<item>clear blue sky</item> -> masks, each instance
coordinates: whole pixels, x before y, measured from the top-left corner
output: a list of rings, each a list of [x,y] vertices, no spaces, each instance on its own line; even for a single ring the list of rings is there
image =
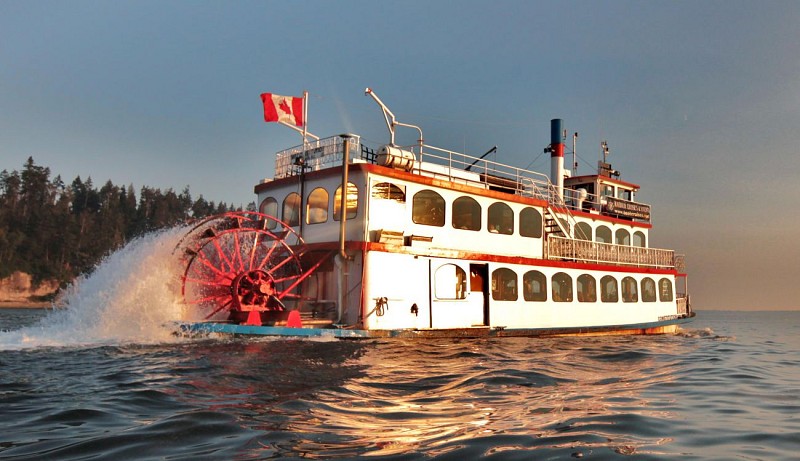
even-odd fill
[[[292,130],[262,121],[260,92],[296,95],[310,91],[309,131],[321,136],[353,131],[375,145],[389,140],[378,107],[362,91],[370,85],[401,121],[422,126],[428,144],[479,154],[498,144],[497,160],[548,172],[548,159],[539,155],[549,140],[549,119],[564,118],[567,130],[578,131],[582,173],[590,173],[598,158],[600,140],[609,140],[611,162],[624,179],[642,185],[639,199],[653,205],[652,245],[686,252],[694,304],[697,309],[800,308],[800,215],[794,202],[800,190],[800,1],[759,1],[391,1],[215,2],[201,1],[0,1],[0,169],[20,170],[29,156],[66,180],[91,177],[97,187],[109,179],[116,184],[181,189],[188,185],[194,197],[245,205],[254,199],[252,185],[273,174],[274,152],[300,141]]]

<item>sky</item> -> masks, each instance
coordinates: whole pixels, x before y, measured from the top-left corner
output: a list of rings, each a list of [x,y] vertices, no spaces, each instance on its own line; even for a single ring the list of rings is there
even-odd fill
[[[603,139],[610,145],[609,161],[624,180],[643,186],[637,199],[653,206],[650,245],[685,254],[694,309],[800,309],[800,214],[794,200],[800,193],[800,1],[299,1],[69,1],[5,0],[0,3],[0,170],[21,170],[28,157],[70,183],[77,175],[99,187],[109,179],[115,184],[182,190],[188,186],[193,197],[245,206],[254,199],[253,185],[274,174],[274,152],[300,143],[300,135],[284,126],[264,123],[260,94],[266,92],[297,96],[309,91],[308,130],[321,138],[351,131],[373,147],[389,142],[380,109],[363,91],[371,86],[401,122],[422,126],[426,143],[478,156],[497,144],[493,160],[548,173],[550,160],[541,152],[549,142],[549,120],[561,117],[568,132],[578,132],[579,174],[593,174]],[[417,132],[399,129],[398,142],[412,144]]]

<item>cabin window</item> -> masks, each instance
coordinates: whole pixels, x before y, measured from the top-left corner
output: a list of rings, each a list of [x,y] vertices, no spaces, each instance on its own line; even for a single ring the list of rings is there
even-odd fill
[[[374,198],[392,200],[402,203],[405,203],[405,193],[404,189],[390,182],[382,182],[373,185],[371,195]]]
[[[358,189],[355,184],[348,182],[347,186],[346,205],[346,219],[352,219],[356,217],[358,205]],[[336,190],[334,196],[333,208],[334,208],[333,218],[336,222],[341,220],[341,200],[342,188],[340,185]]]
[[[652,278],[646,277],[641,280],[641,296],[643,302],[656,302],[656,286],[655,282]]]
[[[454,264],[445,264],[438,268],[435,273],[435,279],[434,294],[437,299],[445,299],[454,300],[466,298],[467,284],[467,279],[465,270]]]
[[[661,302],[670,302],[674,300],[673,296],[673,292],[672,281],[667,278],[663,278],[659,280],[659,294]]]
[[[525,301],[547,301],[547,279],[545,275],[538,271],[533,270],[525,273],[523,277],[523,296]]]
[[[510,235],[514,233],[514,214],[512,209],[506,204],[501,202],[497,202],[488,207],[488,222],[487,227],[489,232]]]
[[[572,302],[573,298],[572,277],[562,271],[557,273],[552,276],[552,299],[556,302]]]
[[[498,268],[492,272],[491,284],[492,292],[492,299],[499,301],[515,301],[518,299],[517,290],[517,278],[516,274],[513,270],[506,268]]]
[[[610,244],[613,243],[612,233],[609,227],[603,225],[599,225],[596,230],[595,239],[597,242]]]
[[[543,230],[542,217],[541,213],[537,209],[530,207],[526,207],[519,213],[519,232],[522,237],[541,238]]]
[[[632,191],[630,190],[623,189],[619,188],[617,198],[629,201],[632,201]]]
[[[592,241],[592,228],[588,223],[584,222],[578,222],[575,226],[575,238],[581,240]]]
[[[453,228],[466,230],[477,231],[481,230],[481,206],[474,198],[463,196],[456,199],[452,205],[452,223]]]
[[[618,229],[615,233],[615,243],[619,245],[623,245],[630,246],[630,233],[625,229]]]
[[[597,300],[596,282],[593,276],[586,274],[582,274],[577,279],[578,302],[596,302]]]
[[[306,208],[306,222],[309,224],[323,223],[327,221],[328,217],[328,201],[329,195],[326,189],[320,187],[313,190],[308,196]]]
[[[610,185],[604,184],[602,185],[601,186],[601,196],[604,197],[608,196],[613,197],[615,196],[614,191],[614,187]]]
[[[277,218],[278,214],[278,203],[276,199],[272,197],[268,197],[262,201],[259,207],[259,212],[266,215]],[[270,219],[267,222],[267,229],[272,230],[277,227],[277,221]]]
[[[622,287],[622,296],[623,302],[638,302],[638,295],[637,284],[636,280],[632,277],[627,276],[623,278],[621,282]]]
[[[602,302],[611,302],[615,303],[618,302],[618,289],[617,280],[612,276],[608,275],[601,278],[601,298]]]
[[[294,227],[300,225],[300,205],[301,199],[299,194],[295,193],[291,193],[283,200],[282,220],[290,227]]]
[[[413,196],[412,215],[412,221],[417,224],[427,225],[432,226],[443,227],[445,222],[445,202],[441,195],[431,190],[423,190],[418,192]]]
[[[633,233],[633,246],[635,247],[639,247],[643,248],[647,246],[646,243],[646,238],[643,232],[639,231],[637,231]]]

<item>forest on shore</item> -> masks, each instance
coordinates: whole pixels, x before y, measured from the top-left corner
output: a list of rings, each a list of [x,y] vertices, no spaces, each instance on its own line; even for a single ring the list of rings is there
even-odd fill
[[[20,171],[0,171],[0,280],[19,272],[29,274],[35,286],[46,281],[64,286],[80,275],[89,272],[107,255],[140,235],[186,221],[237,209],[222,202],[206,201],[202,195],[193,200],[187,186],[180,192],[143,186],[138,192],[138,198],[133,185],[119,186],[108,181],[98,189],[90,177],[83,181],[79,175],[68,184],[58,175],[51,179],[50,169],[36,164],[31,156]]]

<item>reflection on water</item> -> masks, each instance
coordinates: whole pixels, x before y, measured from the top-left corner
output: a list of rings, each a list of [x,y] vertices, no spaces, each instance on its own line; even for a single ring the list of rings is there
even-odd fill
[[[800,358],[776,330],[791,331],[797,323],[777,316],[759,328],[748,319],[738,328],[701,326],[674,336],[535,339],[322,341],[266,339],[210,339],[150,345],[123,343],[115,346],[65,347],[11,348],[0,353],[0,404],[4,417],[0,440],[0,460],[168,459],[257,459],[274,458],[351,459],[369,456],[384,459],[473,459],[481,457],[504,459],[606,459],[632,455],[639,459],[794,459],[798,446],[798,402]]]
[[[352,457],[361,455],[384,456],[414,453],[484,455],[512,450],[548,449],[580,456],[602,447],[620,453],[658,453],[658,447],[668,441],[662,420],[672,418],[669,399],[647,397],[646,389],[656,385],[667,385],[673,381],[679,355],[687,346],[674,338],[641,338],[540,340],[518,339],[483,340],[347,342],[279,341],[209,343],[208,352],[183,365],[192,377],[180,387],[191,386],[192,392],[182,391],[182,397],[213,410],[235,413],[243,426],[265,432],[251,456],[265,457],[290,453],[310,458]],[[213,370],[213,379],[206,378]]]

